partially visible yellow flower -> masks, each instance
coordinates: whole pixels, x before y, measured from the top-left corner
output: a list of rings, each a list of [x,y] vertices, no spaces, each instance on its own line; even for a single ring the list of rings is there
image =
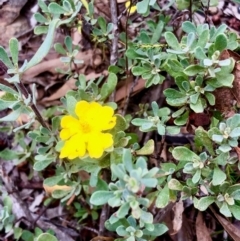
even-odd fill
[[[115,126],[116,122],[116,118],[114,115],[114,111],[111,107],[107,106],[103,106],[96,102],[79,101],[76,105],[75,111],[77,118],[70,115],[64,116],[61,121],[61,125],[62,129],[60,133],[60,138],[65,141],[64,145],[60,153],[60,158],[66,158],[73,159],[77,157],[84,157],[86,154],[93,158],[100,158],[103,154],[106,149],[113,146],[113,138],[111,134],[104,132],[111,129]]]
[[[130,14],[130,15],[136,12],[137,8],[136,5],[132,5],[130,9],[128,9],[130,6],[130,1],[126,1],[125,6],[128,10]]]

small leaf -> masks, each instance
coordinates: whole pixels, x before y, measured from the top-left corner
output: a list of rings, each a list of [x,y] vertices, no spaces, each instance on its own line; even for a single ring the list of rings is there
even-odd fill
[[[193,152],[187,148],[183,146],[178,146],[180,147],[175,147],[173,150],[172,154],[175,159],[179,161],[193,162],[191,161],[195,160],[193,159],[200,160],[200,157]]]
[[[0,60],[9,68],[14,68],[14,67],[8,56],[7,52],[5,50],[1,45],[0,48]]]
[[[97,191],[93,193],[90,199],[90,203],[97,206],[102,205],[108,202],[108,200],[114,196],[113,192],[109,191]]]
[[[185,74],[189,76],[192,76],[206,72],[205,71],[205,67],[198,65],[191,65],[187,67],[184,71]]]
[[[122,204],[118,210],[116,214],[116,215],[119,219],[123,218],[128,214],[130,207],[129,203],[127,202],[123,204]]]
[[[60,54],[65,55],[67,54],[66,50],[63,48],[62,44],[58,43],[56,43],[55,45],[54,43],[54,48],[56,52]]]
[[[149,4],[150,0],[143,0],[140,2],[138,2],[136,6],[137,6],[137,12],[140,14],[146,14],[148,12]]]
[[[172,178],[168,183],[168,185],[169,189],[173,190],[182,191],[183,187],[183,185],[176,179]]]
[[[58,15],[66,13],[66,10],[58,4],[54,2],[53,2],[49,4],[48,7],[49,12],[52,12],[50,13]]]
[[[157,208],[162,208],[166,207],[169,202],[169,191],[168,184],[166,184],[164,188],[160,191],[156,200],[156,204],[155,204]]]
[[[153,154],[154,150],[154,142],[151,138],[150,141],[149,139],[142,148],[136,151],[136,154],[139,155],[149,155]]]
[[[199,200],[196,198],[194,198],[194,207],[201,211],[205,211],[211,204],[215,202],[215,197],[211,196],[209,196],[205,197],[200,198],[200,200]]]
[[[197,30],[195,25],[191,22],[190,21],[187,21],[183,22],[182,26],[182,30],[186,32],[186,33],[190,33],[191,32],[196,33],[196,29]]]
[[[181,47],[175,35],[171,32],[166,32],[165,34],[165,38],[168,45],[170,47],[175,50],[177,50],[181,49]]]
[[[18,55],[19,51],[18,53],[19,49],[18,51],[19,44],[17,39],[15,38],[11,38],[9,42],[9,48],[11,53],[13,64],[16,66],[18,66]]]
[[[216,37],[215,44],[215,50],[217,50],[221,52],[222,51],[225,49],[226,49],[228,42],[227,38],[225,34],[220,34]]]
[[[221,185],[226,179],[226,174],[217,166],[214,167],[214,168],[212,180],[212,184],[215,186],[217,185]]]

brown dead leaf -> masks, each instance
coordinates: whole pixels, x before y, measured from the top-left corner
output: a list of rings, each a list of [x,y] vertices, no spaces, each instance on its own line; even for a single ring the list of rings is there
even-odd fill
[[[72,189],[72,187],[65,185],[63,185],[59,186],[61,185],[48,186],[43,184],[43,188],[44,188],[46,193],[49,195],[53,193],[53,191],[58,190],[62,190],[67,191]]]
[[[226,232],[231,236],[234,241],[240,241],[240,229],[239,229],[236,227],[229,221],[221,216],[222,215],[217,214],[215,210],[211,207],[210,208],[211,210],[217,219],[221,224]]]
[[[183,203],[182,201],[178,201],[180,202],[176,202],[172,209],[174,214],[174,218],[172,222],[173,227],[172,228],[172,233],[169,235],[174,235],[181,229],[182,225],[182,214],[184,210]]]
[[[108,237],[100,236],[96,236],[98,237],[94,237],[94,238],[90,240],[93,241],[112,241],[115,239],[112,237]]]
[[[206,226],[205,221],[204,223],[202,212],[199,211],[198,214],[196,221],[196,229],[197,241],[212,241],[212,239],[209,233],[209,231]]]
[[[115,101],[117,102],[123,99],[127,96],[129,92],[132,87],[133,83],[131,82],[128,83],[119,88],[116,92]],[[132,95],[136,94],[138,92],[143,89],[144,89],[145,85],[145,80],[144,80],[141,78],[140,78],[137,83],[133,88],[133,90]]]
[[[53,59],[46,61],[44,61],[31,68],[25,72],[23,76],[24,80],[31,81],[32,78],[42,73],[47,71],[52,73],[55,74],[57,73],[56,68],[60,68],[62,69],[66,68],[65,64],[59,60],[61,59],[59,58],[55,58],[57,59]],[[85,68],[83,67],[91,66],[92,57],[93,55],[93,51],[91,50],[86,50],[88,51],[81,52],[80,51],[76,57],[76,59],[82,60],[85,62],[81,65],[79,65],[83,70],[79,72],[84,73]]]
[[[233,71],[233,75],[235,76],[233,83],[233,88],[224,87],[216,89],[214,92],[215,98],[216,98],[216,102],[215,106],[220,112],[224,114],[225,117],[229,117],[233,115],[235,113],[234,108],[234,104],[237,103],[240,105],[240,63],[236,62],[240,60],[240,56],[237,54],[229,50],[225,50],[221,55],[220,59],[223,60],[223,59],[232,58],[236,61],[234,69]]]
[[[43,98],[40,102],[43,103],[49,102],[60,99],[62,97],[70,90],[76,89],[76,84],[75,86],[76,79],[72,78],[71,78],[61,87],[54,93],[51,96]],[[93,72],[87,75],[86,76],[86,80],[94,79],[98,78],[103,75],[105,75],[108,73],[106,72],[105,72],[97,74]]]

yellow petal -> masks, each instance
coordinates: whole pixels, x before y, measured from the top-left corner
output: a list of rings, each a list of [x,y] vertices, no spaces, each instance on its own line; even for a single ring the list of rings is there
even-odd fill
[[[61,141],[62,140],[66,140],[71,137],[72,134],[71,133],[69,129],[63,129],[62,131],[61,129],[60,136]]]
[[[84,118],[90,107],[90,104],[86,101],[80,101],[76,104],[75,111],[76,115],[80,118],[78,119]]]
[[[90,157],[96,158],[100,158],[103,154],[105,149],[106,149],[112,146],[113,144],[113,139],[111,134],[107,133],[93,133],[89,138],[87,148],[88,152]]]
[[[61,127],[64,128],[68,128],[70,123],[72,124],[69,126],[75,125],[73,126],[78,126],[79,124],[78,125],[78,120],[75,118],[69,115],[65,115],[67,116],[62,117],[61,122]]]

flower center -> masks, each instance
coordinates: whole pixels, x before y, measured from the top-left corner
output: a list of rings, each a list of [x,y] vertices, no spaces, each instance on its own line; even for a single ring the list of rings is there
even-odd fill
[[[91,127],[87,122],[83,121],[81,122],[80,123],[81,129],[83,133],[87,134],[87,133],[91,132],[92,127],[91,129]]]

